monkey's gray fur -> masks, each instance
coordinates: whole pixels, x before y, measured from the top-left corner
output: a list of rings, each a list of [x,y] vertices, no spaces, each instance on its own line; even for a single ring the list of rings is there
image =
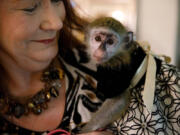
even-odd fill
[[[100,41],[100,47],[94,50],[89,53],[96,55],[95,52],[97,50],[107,59],[101,62],[101,55],[98,56],[100,62],[97,62],[97,76],[96,78],[98,83],[97,86],[97,90],[100,94],[99,93],[100,97],[105,101],[98,111],[94,114],[89,122],[81,129],[80,133],[88,132],[96,130],[102,128],[106,127],[114,121],[123,116],[127,109],[130,101],[130,90],[126,88],[128,88],[133,77],[135,73],[145,56],[145,52],[143,50],[138,44],[137,42],[133,41],[133,37],[132,32],[129,33],[127,29],[118,21],[110,17],[104,17],[96,20],[91,23],[87,28],[85,39],[86,43],[91,47],[93,43],[98,44]],[[100,37],[92,37],[96,34],[98,35],[100,33],[108,38],[106,35],[110,34],[110,41],[102,36],[102,40]],[[111,50],[115,51],[110,55],[108,55],[107,44],[109,44],[110,51]],[[117,49],[110,48],[112,44]],[[95,42],[92,42],[93,38],[95,38]],[[112,40],[118,40],[114,42]],[[93,55],[90,56],[93,57]]]

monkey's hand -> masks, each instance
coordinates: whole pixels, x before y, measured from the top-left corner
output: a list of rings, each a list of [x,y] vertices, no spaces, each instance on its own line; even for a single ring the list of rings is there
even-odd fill
[[[90,121],[81,129],[80,133],[85,133],[98,130],[104,128],[116,120],[117,120],[123,116],[127,109],[129,105],[130,99],[130,92],[128,88],[125,92],[120,95],[110,99],[107,99],[99,109],[92,117]]]

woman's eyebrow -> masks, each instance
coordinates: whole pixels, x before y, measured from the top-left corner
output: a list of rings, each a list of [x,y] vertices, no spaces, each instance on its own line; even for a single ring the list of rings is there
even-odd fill
[[[19,2],[26,1],[28,0],[12,0],[12,2]]]
[[[34,1],[38,1],[36,0],[12,0],[12,2],[18,2],[16,3],[21,2],[27,2]]]
[[[23,4],[27,4],[30,3],[28,4],[32,3],[30,4],[35,3],[38,1],[38,2],[42,0],[9,0],[12,1],[13,4],[17,6]]]

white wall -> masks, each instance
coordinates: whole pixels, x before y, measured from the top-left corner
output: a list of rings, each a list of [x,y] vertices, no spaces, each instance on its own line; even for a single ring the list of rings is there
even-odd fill
[[[136,0],[73,0],[76,4],[75,8],[76,10],[81,16],[86,18],[87,19],[93,19],[98,17],[99,16],[103,15],[107,16],[111,16],[115,18],[120,21],[126,26],[133,31],[136,31],[136,25],[137,19],[136,10]],[[112,15],[115,10],[116,14]]]
[[[138,12],[137,35],[136,35],[138,40],[142,40],[147,41],[149,42],[153,51],[154,52],[160,54],[165,54],[171,57],[172,59],[172,63],[175,64],[175,55],[176,51],[175,51],[177,39],[176,35],[177,33],[178,13],[178,0],[139,0],[138,7]]]

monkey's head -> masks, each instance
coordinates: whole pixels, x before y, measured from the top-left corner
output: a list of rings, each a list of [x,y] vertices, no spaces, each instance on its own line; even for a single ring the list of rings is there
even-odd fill
[[[91,57],[95,60],[98,65],[107,61],[119,52],[124,50],[126,44],[132,40],[132,37],[129,37],[127,29],[118,21],[110,17],[103,17],[97,19],[91,23],[89,25],[86,30],[85,39],[86,43],[89,45]]]

